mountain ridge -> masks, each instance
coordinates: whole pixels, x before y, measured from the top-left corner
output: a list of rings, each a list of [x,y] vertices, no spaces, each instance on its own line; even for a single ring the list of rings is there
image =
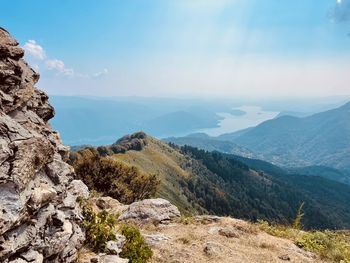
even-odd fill
[[[284,116],[266,121],[254,127],[231,133],[221,135],[217,137],[204,137],[200,143],[190,135],[184,137],[168,138],[164,140],[168,141],[172,141],[182,145],[186,144],[201,148],[208,150],[215,150],[223,152],[236,154],[236,152],[223,147],[216,140],[220,140],[229,145],[237,145],[236,148],[243,147],[251,152],[249,157],[261,159],[286,168],[291,167],[324,166],[337,169],[346,174],[350,174],[350,125],[348,120],[350,115],[350,102],[347,103],[338,108],[314,114],[306,117]]]
[[[350,217],[350,209],[348,205],[350,190],[349,186],[316,177],[297,175],[294,180],[289,180],[286,173],[259,167],[255,168],[251,163],[247,164],[241,160],[235,160],[233,155],[227,155],[217,152],[209,152],[186,146],[180,147],[172,143],[167,144],[141,132],[125,136],[112,145],[96,148],[103,153],[109,151],[108,156],[129,165],[134,166],[146,173],[157,173],[161,181],[161,186],[157,196],[167,199],[176,205],[186,214],[207,213],[221,215],[228,215],[239,218],[253,220],[262,219],[286,223],[293,219],[296,211],[302,202],[306,202],[306,208],[309,212],[305,219],[305,227],[322,228],[326,226],[332,228],[347,227],[345,218]],[[338,191],[336,196],[338,203],[333,200],[323,200],[323,204],[317,200],[322,196],[320,192],[312,188],[317,185],[321,189],[327,189],[327,184]],[[304,179],[308,184],[302,183]],[[337,211],[342,211],[340,216]]]
[[[286,166],[294,166],[323,165],[333,167],[339,169],[350,169],[350,162],[349,158],[350,150],[350,125],[347,120],[350,115],[350,102],[349,102],[338,108],[303,118],[288,116],[283,116],[279,118],[267,121],[259,125],[233,140],[237,144],[245,146],[258,154],[264,155],[266,159],[278,164]],[[289,162],[296,162],[291,165],[287,165]]]

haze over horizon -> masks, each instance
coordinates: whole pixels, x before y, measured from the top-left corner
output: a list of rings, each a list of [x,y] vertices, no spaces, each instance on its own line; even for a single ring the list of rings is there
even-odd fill
[[[15,6],[12,1],[5,1],[2,5],[2,26],[8,29],[19,41],[26,51],[26,59],[42,75],[38,86],[50,94],[60,95],[121,96],[179,96],[208,96],[266,98],[349,96],[350,40],[349,36],[350,0],[337,0],[260,1],[256,0],[176,1],[106,1],[102,2],[88,1],[81,2],[73,1],[37,1],[33,3],[21,0]]]

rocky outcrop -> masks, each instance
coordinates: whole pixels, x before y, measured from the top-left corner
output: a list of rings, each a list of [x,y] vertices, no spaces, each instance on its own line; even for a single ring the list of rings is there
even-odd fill
[[[125,205],[121,203],[117,200],[111,197],[107,196],[102,196],[98,197],[94,197],[90,199],[92,202],[93,208],[98,211],[105,210],[109,213],[111,214],[118,215],[122,214],[128,207],[128,205]]]
[[[123,221],[126,220],[132,220],[144,222],[155,222],[159,223],[173,219],[180,216],[180,213],[177,207],[173,205],[168,201],[164,199],[158,198],[156,199],[147,199],[137,202],[132,203],[120,216],[118,219]]]
[[[77,200],[78,196],[88,197],[88,189],[81,181],[73,180],[73,169],[64,161],[68,153],[67,148],[63,146],[57,133],[53,131],[48,122],[54,115],[54,110],[48,102],[48,98],[46,94],[34,87],[39,78],[38,74],[22,59],[24,52],[6,30],[0,28],[0,191],[0,262],[74,262],[77,256],[77,249],[81,247],[84,240],[84,234],[79,226],[81,215]]]

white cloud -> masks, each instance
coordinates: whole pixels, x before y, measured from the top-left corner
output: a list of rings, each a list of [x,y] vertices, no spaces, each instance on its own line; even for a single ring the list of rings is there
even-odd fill
[[[92,78],[99,78],[104,76],[108,74],[108,69],[105,68],[101,71],[90,75],[88,74],[84,74],[76,72],[71,68],[67,68],[62,60],[56,59],[49,59],[45,61],[45,68],[48,70],[56,72],[57,74],[58,75],[70,77],[83,78],[87,79]]]
[[[44,60],[46,57],[45,51],[41,45],[37,44],[35,40],[28,40],[23,47],[26,53],[27,54],[33,58],[39,60]]]
[[[46,60],[45,65],[48,70],[52,70],[57,72],[59,74],[66,76],[74,76],[74,70],[70,68],[66,68],[64,62],[61,60],[55,59],[51,59],[53,60]]]
[[[56,70],[60,71],[64,69],[65,66],[63,61],[56,59],[52,59],[54,60],[48,60],[46,61],[46,65],[47,69],[52,70]]]
[[[107,71],[109,70],[105,68],[100,72],[98,72],[92,75],[94,78],[98,78],[106,75],[110,72]]]
[[[40,68],[41,70],[45,69],[48,71],[54,72],[56,76],[83,78],[87,79],[92,78],[99,78],[108,74],[108,70],[106,68],[99,72],[90,75],[88,74],[84,74],[76,72],[71,68],[67,68],[65,64],[62,60],[58,59],[52,59],[47,56],[44,48],[40,45],[34,40],[29,40],[24,44],[23,48],[25,51],[27,61],[29,61],[32,66],[38,73]]]

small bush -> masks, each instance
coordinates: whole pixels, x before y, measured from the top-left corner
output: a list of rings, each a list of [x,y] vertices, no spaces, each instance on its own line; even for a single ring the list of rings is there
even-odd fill
[[[93,251],[98,252],[105,252],[107,242],[111,240],[117,239],[114,233],[114,229],[116,224],[116,217],[104,210],[98,213],[94,212],[91,205],[86,202],[83,202],[82,207],[83,207],[84,225],[85,230],[86,234],[86,238],[85,242]]]
[[[152,251],[146,243],[139,230],[133,226],[129,225],[122,225],[120,229],[120,233],[125,236],[126,240],[126,242],[123,247],[122,251],[119,255],[124,258],[128,258],[130,261],[130,263],[143,263],[148,262],[149,258],[150,260],[153,255]]]
[[[296,241],[296,244],[300,247],[308,251],[315,253],[319,255],[323,258],[332,260],[335,262],[340,262],[345,263],[350,262],[350,244],[346,240],[346,236],[340,232],[324,231],[325,232],[316,231],[314,232],[306,232],[299,236]]]

